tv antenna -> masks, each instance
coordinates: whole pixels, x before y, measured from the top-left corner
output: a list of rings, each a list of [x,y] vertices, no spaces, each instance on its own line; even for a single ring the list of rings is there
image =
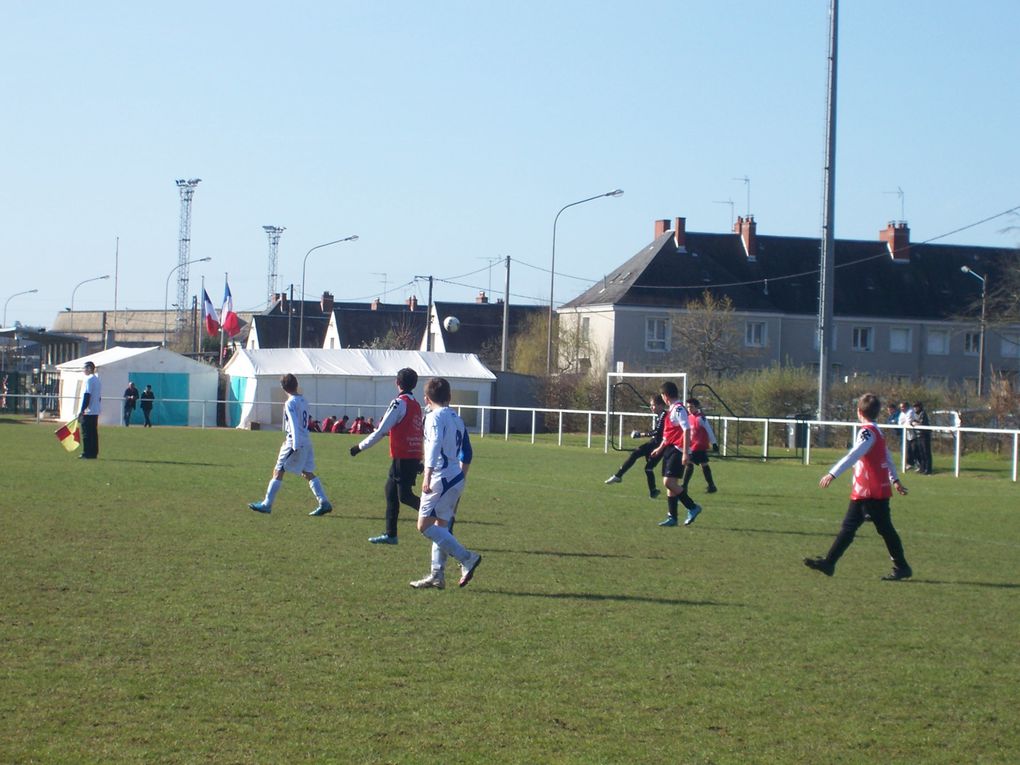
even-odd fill
[[[745,215],[749,217],[751,209],[750,203],[751,193],[751,179],[745,175],[746,176],[732,178],[732,180],[744,182],[745,186],[746,192],[746,204]]]

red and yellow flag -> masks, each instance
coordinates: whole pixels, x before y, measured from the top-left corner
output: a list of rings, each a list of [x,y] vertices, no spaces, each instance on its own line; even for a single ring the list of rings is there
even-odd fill
[[[78,448],[81,438],[78,420],[76,417],[54,432],[61,445],[68,451],[73,451]]]

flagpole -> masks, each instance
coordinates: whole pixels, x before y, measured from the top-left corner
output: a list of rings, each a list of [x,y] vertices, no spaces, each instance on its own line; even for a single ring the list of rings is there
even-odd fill
[[[223,363],[224,341],[224,332],[223,325],[224,317],[220,315],[219,349],[219,353],[217,362],[217,366],[222,367]],[[225,285],[228,284],[228,275],[225,271]],[[221,314],[222,312],[222,306],[221,308]]]

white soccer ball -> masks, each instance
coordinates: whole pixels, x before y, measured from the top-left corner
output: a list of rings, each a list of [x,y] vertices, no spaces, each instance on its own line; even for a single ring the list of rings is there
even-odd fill
[[[460,320],[453,316],[449,316],[444,319],[443,324],[444,328],[449,332],[454,333],[458,331],[460,327]]]

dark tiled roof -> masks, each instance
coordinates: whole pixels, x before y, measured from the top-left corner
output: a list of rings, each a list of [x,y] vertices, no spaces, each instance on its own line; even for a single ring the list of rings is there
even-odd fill
[[[347,348],[367,348],[373,341],[384,337],[392,331],[395,335],[413,338],[413,347],[404,350],[415,350],[419,348],[426,324],[427,312],[425,306],[420,306],[413,312],[404,304],[381,304],[374,311],[370,304],[360,305],[345,304],[334,309],[342,347]]]
[[[757,258],[749,261],[739,234],[686,233],[686,252],[677,251],[672,232],[667,232],[564,307],[611,305],[677,307],[699,297],[706,288],[717,296],[729,295],[736,310],[812,315],[818,311],[820,244],[819,239],[757,235]],[[834,313],[845,316],[879,316],[888,318],[943,319],[971,312],[981,284],[959,271],[966,264],[994,280],[1007,264],[1017,262],[1017,252],[1013,249],[933,244],[914,244],[909,247],[909,262],[894,262],[884,241],[836,240],[835,247]]]
[[[280,348],[288,348],[288,338],[290,338],[290,347],[322,348],[324,341],[329,319],[328,315],[323,315],[316,304],[317,316],[304,315],[304,342],[299,344],[299,337],[301,321],[298,314],[288,317],[279,313],[269,315],[255,314],[252,318],[252,326],[258,337],[259,347],[263,349]]]

